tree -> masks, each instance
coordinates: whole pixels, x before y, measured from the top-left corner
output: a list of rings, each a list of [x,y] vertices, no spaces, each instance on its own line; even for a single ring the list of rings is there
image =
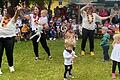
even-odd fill
[[[20,0],[9,0],[10,3],[12,7],[16,7],[19,3]]]
[[[0,8],[3,8],[3,2],[4,1],[0,0]]]
[[[45,7],[45,0],[30,0],[31,5],[32,4],[36,4],[42,8],[43,10]]]

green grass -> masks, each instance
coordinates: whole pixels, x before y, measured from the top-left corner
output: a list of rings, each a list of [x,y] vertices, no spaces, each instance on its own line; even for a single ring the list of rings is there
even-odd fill
[[[10,73],[8,67],[7,60],[5,55],[5,53],[3,57],[2,68],[3,74],[4,75],[0,76],[0,80],[63,80],[64,67],[63,53],[64,48],[63,43],[64,43],[63,40],[57,40],[55,41],[48,41],[48,44],[52,54],[53,58],[53,60],[49,61],[47,55],[41,46],[40,44],[39,47],[39,53],[41,60],[40,60],[37,62],[34,61],[34,55],[33,51],[32,42],[31,41],[18,43],[15,44],[14,53],[14,60],[15,70],[17,70],[13,73]],[[81,41],[80,39],[77,43],[76,51],[75,51],[78,56],[78,57],[74,63],[73,66],[73,75],[76,77],[73,79],[68,79],[71,80],[111,80],[111,61],[107,62],[102,62],[103,57],[102,52],[102,50],[100,46],[99,47],[100,40],[96,39],[95,42],[95,51],[96,53],[94,57],[92,57],[88,54],[85,56],[80,56],[80,49]],[[87,44],[86,51],[90,52],[89,51],[89,44]],[[111,54],[111,50],[110,48],[110,52]]]

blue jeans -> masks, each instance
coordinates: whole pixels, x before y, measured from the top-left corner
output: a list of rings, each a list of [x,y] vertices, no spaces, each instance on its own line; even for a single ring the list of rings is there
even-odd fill
[[[110,58],[108,53],[109,49],[109,45],[105,45],[107,46],[102,46],[104,58],[104,60],[109,60]]]
[[[56,38],[56,31],[55,30],[51,30],[50,33],[50,38]]]

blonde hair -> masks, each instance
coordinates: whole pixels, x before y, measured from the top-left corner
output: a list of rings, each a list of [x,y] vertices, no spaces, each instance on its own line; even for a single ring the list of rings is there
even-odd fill
[[[114,46],[115,43],[120,43],[120,32],[119,34],[115,34],[113,37],[114,40],[112,44]]]
[[[113,37],[114,40],[119,39],[120,39],[120,32],[119,34],[115,34]]]
[[[46,16],[48,13],[48,11],[46,10],[41,10],[41,13],[44,13]]]
[[[66,49],[72,49],[70,50],[74,49],[72,48],[75,47],[76,43],[75,36],[74,37],[74,33],[75,32],[67,31],[65,35],[65,44],[64,45]]]

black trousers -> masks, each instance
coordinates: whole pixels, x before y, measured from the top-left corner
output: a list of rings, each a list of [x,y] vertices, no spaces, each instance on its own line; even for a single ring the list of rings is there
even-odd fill
[[[102,46],[103,50],[104,60],[109,60],[110,59],[108,51],[109,51],[109,46],[108,45],[106,46]]]
[[[90,51],[94,51],[94,30],[90,30],[83,28],[82,31],[82,37],[81,50],[85,51],[86,43],[88,37],[89,39],[90,47]]]
[[[42,46],[48,55],[48,56],[52,55],[50,53],[50,51],[47,45],[46,37],[45,33],[42,33],[41,35],[40,42]],[[34,51],[36,57],[39,57],[38,52],[38,41],[37,43],[38,36],[35,36],[32,40]],[[36,34],[34,33],[36,32],[32,31],[32,35]]]
[[[64,78],[67,78],[66,74],[67,76],[67,72],[69,72],[69,75],[72,75],[72,65],[65,65],[65,67]]]
[[[10,67],[13,66],[13,51],[15,39],[15,37],[10,37],[12,38],[0,38],[0,68],[1,66],[3,53],[4,51],[4,47],[5,49],[7,58],[8,64]]]
[[[117,64],[118,64],[119,72],[120,75],[120,62],[115,61],[111,61],[113,62],[112,67],[112,73],[115,73]]]

